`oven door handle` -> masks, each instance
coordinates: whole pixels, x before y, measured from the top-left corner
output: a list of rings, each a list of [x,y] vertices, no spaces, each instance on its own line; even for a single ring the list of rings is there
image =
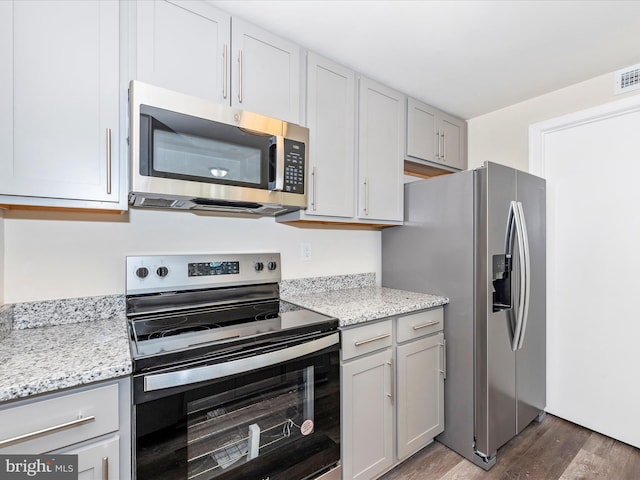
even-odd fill
[[[250,357],[179,371],[147,375],[144,379],[144,391],[147,392],[187,385],[220,378],[278,364],[314,353],[339,343],[339,333],[337,332],[322,338],[290,347]]]

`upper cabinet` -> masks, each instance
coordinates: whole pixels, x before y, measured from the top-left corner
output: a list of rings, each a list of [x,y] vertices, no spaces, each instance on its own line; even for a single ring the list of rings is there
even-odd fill
[[[233,82],[231,105],[294,123],[300,124],[300,47],[244,21],[234,18],[232,22],[232,44],[233,52],[231,69]]]
[[[461,170],[466,168],[466,122],[412,98],[408,98],[407,105],[406,160],[417,162],[427,162],[453,170]]]
[[[385,86],[366,78],[361,78],[359,85],[359,124],[358,137],[359,159],[359,182],[358,215],[363,218],[374,220],[403,221],[403,165],[405,130],[405,96]]]
[[[283,215],[277,218],[279,222],[318,222],[322,223],[383,226],[400,224],[403,218],[403,176],[405,99],[403,95],[365,78],[358,78],[354,71],[309,51],[307,58],[306,81],[306,123],[310,130],[309,154],[308,205],[306,210]]]
[[[204,2],[155,0],[137,2],[137,79],[152,84],[295,123],[300,123],[300,47],[244,21],[234,18]]]
[[[353,218],[355,214],[356,167],[355,162],[355,113],[356,103],[355,72],[310,52],[307,59],[307,125],[310,133],[309,152],[309,203],[306,213],[313,216]]]
[[[230,94],[230,16],[203,2],[191,2],[151,1],[137,1],[136,7],[137,63],[137,76],[138,80],[219,103],[229,102]]]
[[[75,208],[126,209],[126,191],[120,175],[124,172],[124,158],[120,156],[119,38],[119,2],[107,0],[88,2],[34,1],[0,2],[0,61],[3,66],[0,78],[2,105],[0,112],[0,204]]]

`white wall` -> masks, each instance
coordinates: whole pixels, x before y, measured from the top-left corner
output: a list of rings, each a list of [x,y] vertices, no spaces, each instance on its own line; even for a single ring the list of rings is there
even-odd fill
[[[468,120],[468,144],[469,168],[475,168],[482,165],[486,160],[511,166],[525,171],[529,170],[528,146],[529,138],[528,128],[530,124],[617,100],[635,94],[639,94],[640,90],[616,96],[613,95],[613,73],[594,78],[505,108],[485,115]]]
[[[379,231],[298,228],[276,223],[274,218],[229,218],[201,215],[177,211],[149,211],[134,209],[125,215],[78,214],[7,211],[4,218],[5,263],[4,299],[6,303],[124,293],[124,259],[126,255],[153,254],[261,252],[276,251],[282,254],[282,276],[286,279],[341,274],[376,272],[379,279],[381,235]],[[312,245],[312,261],[302,261],[300,252],[302,242]]]

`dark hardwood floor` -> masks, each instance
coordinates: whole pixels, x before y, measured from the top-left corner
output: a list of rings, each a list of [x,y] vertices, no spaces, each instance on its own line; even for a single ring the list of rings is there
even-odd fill
[[[547,415],[541,423],[534,422],[498,451],[497,463],[488,473],[438,442],[433,443],[381,478],[385,480],[576,480],[640,480],[640,450],[554,416]]]

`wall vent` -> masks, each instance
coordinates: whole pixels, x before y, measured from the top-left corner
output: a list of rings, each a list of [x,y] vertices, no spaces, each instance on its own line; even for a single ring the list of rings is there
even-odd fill
[[[614,93],[615,95],[638,89],[640,89],[640,64],[636,65],[619,70],[614,73]]]

